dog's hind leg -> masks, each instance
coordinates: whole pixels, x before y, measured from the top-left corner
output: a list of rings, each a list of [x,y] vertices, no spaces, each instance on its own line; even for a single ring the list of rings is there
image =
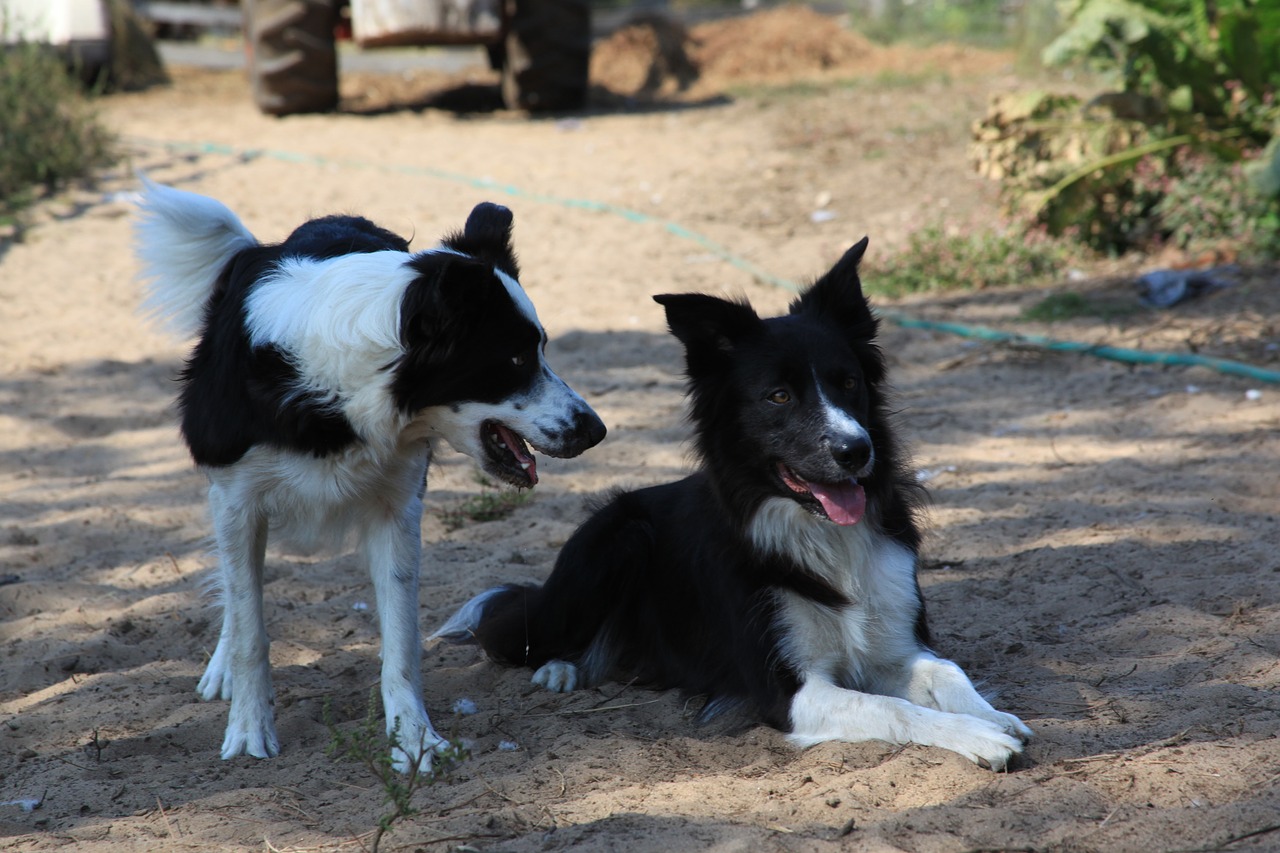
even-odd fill
[[[654,549],[651,523],[622,496],[595,514],[572,535],[561,551],[551,575],[544,586],[514,584],[487,590],[464,604],[432,637],[461,643],[478,642],[492,659],[510,665],[534,667],[533,682],[556,692],[567,692],[606,679],[614,664],[610,628],[620,612],[634,603],[636,587],[650,576]]]
[[[533,636],[538,604],[541,599],[541,589],[537,586],[512,584],[487,590],[468,601],[429,638],[461,644],[480,643],[492,659],[511,664],[527,664],[537,667],[531,681],[555,692],[571,692],[580,685],[579,668],[569,661],[553,658],[548,660],[541,652],[543,644],[538,644],[539,651],[535,653]]]
[[[420,521],[422,506],[419,498],[407,502],[399,516],[375,520],[368,525],[363,546],[375,590],[382,638],[381,694],[386,715],[386,729],[389,736],[394,732],[399,747],[393,753],[396,770],[407,774],[415,764],[424,772],[430,770],[432,751],[446,742],[432,728],[422,697],[421,646],[419,623],[419,574],[421,554]]]
[[[203,699],[230,698],[231,704],[221,755],[225,760],[243,754],[261,758],[278,755],[279,744],[274,725],[268,639],[263,614],[263,574],[268,523],[255,507],[235,499],[215,483],[210,488],[209,501],[213,519],[220,563],[223,624],[217,645],[197,689]]]

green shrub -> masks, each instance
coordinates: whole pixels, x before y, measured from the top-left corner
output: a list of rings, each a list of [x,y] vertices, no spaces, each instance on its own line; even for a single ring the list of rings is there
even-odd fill
[[[1103,93],[1081,106],[1040,97],[1045,109],[1014,111],[999,103],[975,129],[978,169],[1001,180],[1008,208],[1054,234],[1075,237],[1095,250],[1115,254],[1172,244],[1192,252],[1230,242],[1246,258],[1263,259],[1277,255],[1277,205],[1280,201],[1280,149],[1262,150],[1280,127],[1280,0],[1069,0],[1065,3],[1067,30],[1044,51],[1050,65],[1081,58],[1116,76],[1122,90]]]
[[[62,61],[54,52],[35,44],[20,43],[0,48],[0,215],[14,212],[29,202],[36,187],[54,188],[69,180],[85,176],[95,169],[114,162],[113,139],[98,123],[78,85],[70,76]]]
[[[1280,198],[1263,196],[1251,186],[1242,163],[1227,163],[1202,152],[1184,149],[1169,157],[1139,161],[1134,170],[1135,194],[1152,200],[1147,221],[1155,239],[1195,253],[1220,248],[1230,243],[1244,260],[1264,261],[1280,257]]]
[[[1273,135],[1280,113],[1275,97],[1280,85],[1280,0],[1129,0],[1073,0],[1067,3],[1067,30],[1043,51],[1046,63],[1052,65],[1083,57],[1122,76],[1123,90],[1152,97],[1167,108],[1174,132],[1194,132],[1207,138],[1212,134],[1238,134],[1253,145],[1263,145]]]
[[[1008,234],[947,235],[941,226],[933,225],[911,234],[907,248],[887,261],[870,266],[866,278],[866,288],[872,292],[892,296],[951,289],[977,289],[987,287],[1024,286],[1047,283],[1062,277],[1071,259],[1070,251],[1061,243],[1053,241],[1039,232]]]

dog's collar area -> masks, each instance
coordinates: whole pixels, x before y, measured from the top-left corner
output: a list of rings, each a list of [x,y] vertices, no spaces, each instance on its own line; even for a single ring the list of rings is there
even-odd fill
[[[866,511],[866,492],[856,478],[850,478],[834,483],[810,482],[799,476],[783,463],[779,462],[776,467],[783,484],[794,493],[811,499],[802,503],[811,507],[814,501],[828,520],[842,526],[854,525],[861,521]]]
[[[488,460],[492,463],[493,473],[512,485],[524,488],[533,487],[538,481],[536,461],[522,436],[498,421],[488,420],[481,425],[481,438]]]

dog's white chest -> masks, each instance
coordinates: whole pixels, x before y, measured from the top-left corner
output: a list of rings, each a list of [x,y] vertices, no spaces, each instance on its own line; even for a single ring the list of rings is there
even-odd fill
[[[222,491],[234,505],[250,509],[265,517],[273,532],[295,548],[306,550],[340,545],[350,530],[363,524],[371,514],[385,518],[397,515],[422,491],[431,452],[429,444],[417,443],[388,456],[364,445],[356,445],[340,453],[320,458],[262,446],[254,447],[237,465],[224,469],[210,469],[208,473],[213,487]]]
[[[825,606],[787,589],[778,593],[779,646],[783,657],[799,672],[826,672],[834,682],[854,687],[873,677],[876,669],[896,665],[920,649],[915,637],[915,622],[919,606],[913,554],[899,543],[872,530],[866,523],[843,528],[813,517],[789,501],[766,502],[752,524],[752,534],[758,546],[787,555],[841,594],[850,604],[835,608]]]

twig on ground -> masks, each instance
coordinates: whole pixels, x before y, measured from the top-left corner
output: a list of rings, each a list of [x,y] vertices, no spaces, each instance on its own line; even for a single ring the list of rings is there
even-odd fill
[[[551,712],[523,715],[527,717],[541,717],[574,715],[617,710],[648,705],[663,701],[660,698],[641,702],[629,703],[601,707],[597,706],[581,709],[565,709]]]

